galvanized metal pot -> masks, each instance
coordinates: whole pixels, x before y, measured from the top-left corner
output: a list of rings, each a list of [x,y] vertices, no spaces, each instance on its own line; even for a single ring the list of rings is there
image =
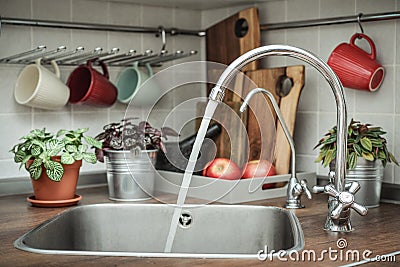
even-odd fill
[[[136,201],[148,199],[152,197],[154,189],[155,170],[154,166],[156,162],[157,150],[143,150],[139,152],[127,151],[104,150],[107,170],[107,177],[109,193],[109,199],[120,201]]]
[[[370,161],[358,156],[356,168],[346,171],[346,182],[357,181],[361,187],[360,191],[355,194],[355,202],[364,205],[369,208],[379,207],[381,193],[381,189],[383,178],[383,174],[384,168],[380,160]],[[330,170],[334,172],[335,165],[333,161],[330,165]]]

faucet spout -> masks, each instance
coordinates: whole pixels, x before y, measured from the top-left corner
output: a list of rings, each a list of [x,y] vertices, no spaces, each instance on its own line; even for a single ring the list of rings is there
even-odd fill
[[[230,64],[222,74],[210,94],[209,98],[218,101],[223,101],[224,96],[224,92],[229,82],[231,81],[238,71],[248,64],[256,60],[269,56],[286,56],[298,59],[309,64],[317,70],[323,76],[330,86],[335,98],[337,110],[337,146],[336,157],[335,176],[333,180],[333,185],[339,193],[345,190],[346,153],[347,137],[347,112],[343,88],[341,82],[331,68],[326,63],[310,52],[296,47],[284,45],[267,45],[249,51],[239,57]],[[334,227],[329,227],[329,230],[335,231]],[[333,205],[337,203],[335,201],[331,201]]]
[[[286,124],[277,102],[276,101],[272,93],[262,88],[257,88],[250,91],[245,98],[240,108],[240,112],[244,112],[247,107],[248,103],[253,96],[258,93],[262,93],[266,95],[269,99],[276,113],[278,119],[281,125],[290,147],[291,151],[291,176],[289,180],[287,191],[287,198],[285,208],[292,208],[296,209],[305,207],[301,203],[301,196],[304,192],[310,200],[312,198],[311,193],[308,188],[306,179],[299,182],[296,176],[296,154],[294,142],[289,130]]]

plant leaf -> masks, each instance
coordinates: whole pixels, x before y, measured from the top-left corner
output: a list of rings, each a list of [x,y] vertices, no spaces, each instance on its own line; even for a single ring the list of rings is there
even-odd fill
[[[97,158],[95,154],[93,153],[83,153],[83,159],[87,162],[94,164],[97,162]]]
[[[40,155],[41,151],[41,150],[40,146],[36,145],[32,145],[31,149],[30,150],[30,154],[31,152],[32,156],[36,156]]]
[[[63,135],[69,131],[62,129],[61,129],[57,132],[56,136],[59,137],[62,135]]]
[[[66,150],[71,153],[75,153],[79,151],[78,150],[76,146],[74,145],[66,145]]]
[[[81,160],[83,158],[83,154],[79,152],[75,152],[77,153],[74,153],[73,158],[76,160]]]
[[[30,167],[34,167],[41,166],[43,161],[41,161],[43,160],[39,158],[35,158],[33,162],[30,166]]]
[[[49,148],[48,155],[50,156],[54,156],[58,155],[64,146],[64,142],[61,140],[57,140],[53,139],[48,142]]]
[[[14,162],[17,163],[18,163],[22,162],[26,155],[26,152],[22,151],[23,150],[18,150],[15,154],[14,158]]]
[[[81,128],[77,130],[76,129],[76,133],[81,134],[86,132],[90,129],[88,128]]]
[[[31,155],[26,155],[24,159],[22,160],[22,164],[24,164],[29,161],[32,157]]]
[[[61,156],[61,163],[64,164],[71,164],[75,162],[73,161],[75,161],[73,156],[70,153],[66,152],[67,153],[63,153]]]
[[[332,149],[329,149],[331,150],[327,151],[324,161],[323,165],[325,166],[323,167],[327,167],[334,157],[334,153]]]
[[[100,148],[102,148],[102,144],[101,142],[97,140],[92,137],[88,136],[85,136],[83,137],[88,144],[96,148],[102,149]]]
[[[81,144],[83,145],[79,145],[78,148],[78,152],[82,153],[86,151],[88,148],[89,147],[85,144]]]
[[[60,181],[64,173],[64,170],[60,162],[50,161],[48,162],[49,168],[46,169],[46,173],[51,180],[56,181]]]
[[[392,153],[389,152],[388,155],[389,153],[389,158],[391,162],[392,162],[398,166],[399,166],[399,163],[398,162]]]
[[[28,170],[32,179],[37,180],[39,179],[42,173],[42,167],[41,165],[37,166],[33,166],[33,163],[29,168]]]
[[[362,157],[369,161],[374,161],[374,157],[372,153],[367,152],[363,152],[362,155]]]
[[[357,156],[355,152],[353,152],[349,154],[347,161],[349,166],[348,167],[350,170],[355,168],[355,167],[357,163]]]
[[[35,139],[31,141],[33,145],[34,144],[40,146],[42,150],[46,150],[46,147],[44,142],[36,139]]]
[[[364,137],[360,139],[360,142],[363,148],[364,148],[368,151],[372,151],[372,143],[370,139],[366,137]]]
[[[162,136],[179,136],[179,134],[173,129],[169,127],[163,127],[161,128]]]

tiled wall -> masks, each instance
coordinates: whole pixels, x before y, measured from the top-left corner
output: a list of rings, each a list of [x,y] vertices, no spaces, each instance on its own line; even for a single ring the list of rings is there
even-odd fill
[[[2,16],[87,22],[110,23],[130,25],[156,26],[161,25],[197,29],[204,29],[222,19],[248,6],[200,11],[153,7],[102,1],[76,0],[55,1],[51,0],[0,0],[0,11]],[[0,135],[2,139],[0,143],[0,178],[27,176],[24,171],[18,172],[17,167],[12,161],[8,150],[21,134],[31,129],[45,126],[51,130],[62,128],[90,127],[92,135],[100,131],[102,125],[110,121],[118,120],[124,116],[126,106],[119,104],[107,109],[102,109],[84,106],[68,106],[61,111],[51,112],[29,108],[16,104],[13,98],[13,88],[17,75],[23,66],[0,65],[0,87],[2,91],[0,101]],[[349,116],[381,126],[388,132],[389,149],[400,159],[400,93],[396,85],[400,83],[400,53],[397,49],[400,38],[400,21],[391,21],[364,23],[365,32],[374,40],[378,51],[378,59],[384,66],[387,72],[383,85],[376,93],[369,93],[345,88]],[[147,49],[159,50],[160,40],[151,35],[107,32],[98,32],[3,26],[0,38],[0,58],[35,47],[40,44],[46,44],[50,49],[62,44],[72,48],[82,44],[89,49],[99,46],[109,49],[119,47],[123,50],[134,48],[140,51]],[[295,138],[298,155],[298,170],[313,170],[325,175],[328,171],[313,161],[318,153],[312,149],[321,136],[336,122],[336,112],[333,95],[327,84],[316,71],[306,65],[306,85],[301,96],[296,125]],[[281,0],[266,2],[258,5],[261,23],[269,23],[308,19],[354,15],[362,12],[366,14],[400,10],[400,0]],[[262,44],[289,44],[304,48],[326,59],[335,46],[342,42],[346,42],[358,29],[356,23],[299,29],[268,31],[262,32]],[[200,50],[199,55],[191,59],[204,59],[205,49],[204,39],[185,36],[178,36],[168,39],[168,50]],[[159,107],[154,121],[164,116],[177,101],[202,94],[201,90],[181,91],[172,96]],[[269,67],[298,64],[303,62],[281,57],[272,57],[264,60],[263,65]],[[385,182],[400,184],[400,167],[390,165],[385,168]],[[103,170],[105,165],[98,164],[94,166],[85,166],[84,171]],[[62,77],[64,82],[73,68],[62,67]],[[112,68],[110,78],[114,81],[120,69]],[[192,108],[186,111],[192,115],[196,111]]]
[[[109,108],[99,108],[87,106],[69,105],[58,111],[48,111],[22,106],[15,102],[13,94],[15,81],[24,65],[9,65],[1,64],[0,69],[0,87],[1,91],[0,104],[0,170],[0,179],[17,177],[28,176],[25,170],[18,171],[18,165],[12,162],[12,154],[7,151],[17,142],[19,137],[32,129],[45,127],[51,131],[56,131],[61,128],[72,129],[70,128],[90,127],[89,135],[96,135],[101,129],[103,125],[111,121],[117,121],[123,118],[127,106],[118,103]],[[160,25],[167,27],[183,27],[189,29],[200,29],[201,13],[197,11],[156,7],[101,1],[79,0],[65,0],[61,1],[45,0],[0,0],[0,15],[6,17],[43,19],[50,20],[81,22],[156,27]],[[96,47],[102,47],[106,50],[117,47],[124,51],[135,49],[140,52],[149,49],[156,51],[161,50],[161,40],[151,34],[146,34],[92,31],[85,31],[62,29],[36,28],[3,25],[1,30],[0,43],[0,58],[25,51],[42,44],[52,49],[65,44],[70,50],[82,44],[88,52]],[[183,36],[167,37],[167,50],[171,52],[178,50],[201,50],[199,37]],[[166,112],[173,106],[175,101],[194,96],[201,95],[201,91],[193,89],[179,92],[179,98],[169,96],[170,101],[162,101],[150,122],[156,125]],[[106,170],[104,164],[99,163],[95,165],[84,164],[83,172]],[[65,81],[74,67],[61,67],[62,80]],[[111,82],[115,80],[121,69],[110,67]],[[184,60],[166,63],[164,67],[177,63],[186,61]],[[189,59],[196,60],[200,59],[200,54]],[[140,115],[140,109],[137,114],[129,114],[136,116]],[[194,114],[194,109],[186,111]]]
[[[377,48],[377,58],[383,65],[386,71],[386,76],[380,89],[373,93],[358,91],[346,88],[345,91],[348,108],[348,119],[353,118],[381,126],[387,131],[388,146],[398,159],[400,158],[400,93],[398,85],[400,81],[400,20],[377,22],[363,23],[365,33],[373,39]],[[312,149],[325,132],[333,126],[336,120],[336,109],[333,95],[328,85],[322,77],[310,66],[306,66],[306,84],[301,97],[297,115],[295,135],[298,169],[303,170],[313,170],[323,175],[327,175],[327,170],[314,161],[318,152]],[[368,14],[400,10],[400,0],[384,0],[378,1],[368,0],[283,0],[281,1],[268,1],[262,4],[258,4],[261,24],[269,23],[355,15],[361,12]],[[326,60],[331,52],[339,43],[348,42],[351,36],[359,30],[357,24],[350,24],[326,26],[297,29],[269,31],[262,32],[262,45],[273,44],[289,44],[309,50]],[[202,19],[203,29],[222,18],[233,14],[245,7],[235,7],[203,12]],[[263,61],[264,67],[271,67],[298,64],[304,63],[293,59],[281,57],[271,57]],[[400,167],[390,164],[385,169],[384,182],[400,184]],[[364,48],[368,46],[362,43],[360,45]]]

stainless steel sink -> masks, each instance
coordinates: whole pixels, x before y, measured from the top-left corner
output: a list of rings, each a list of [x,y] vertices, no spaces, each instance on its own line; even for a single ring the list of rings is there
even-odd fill
[[[287,253],[294,250],[298,251],[304,248],[304,239],[301,227],[295,215],[290,211],[274,207],[235,205],[184,206],[171,253],[163,253],[174,209],[172,206],[159,204],[94,204],[96,205],[79,206],[68,210],[50,219],[27,233],[14,242],[15,247],[27,251],[46,254],[93,255],[118,256],[163,257],[229,258],[256,258],[260,250],[267,252],[283,250]]]

